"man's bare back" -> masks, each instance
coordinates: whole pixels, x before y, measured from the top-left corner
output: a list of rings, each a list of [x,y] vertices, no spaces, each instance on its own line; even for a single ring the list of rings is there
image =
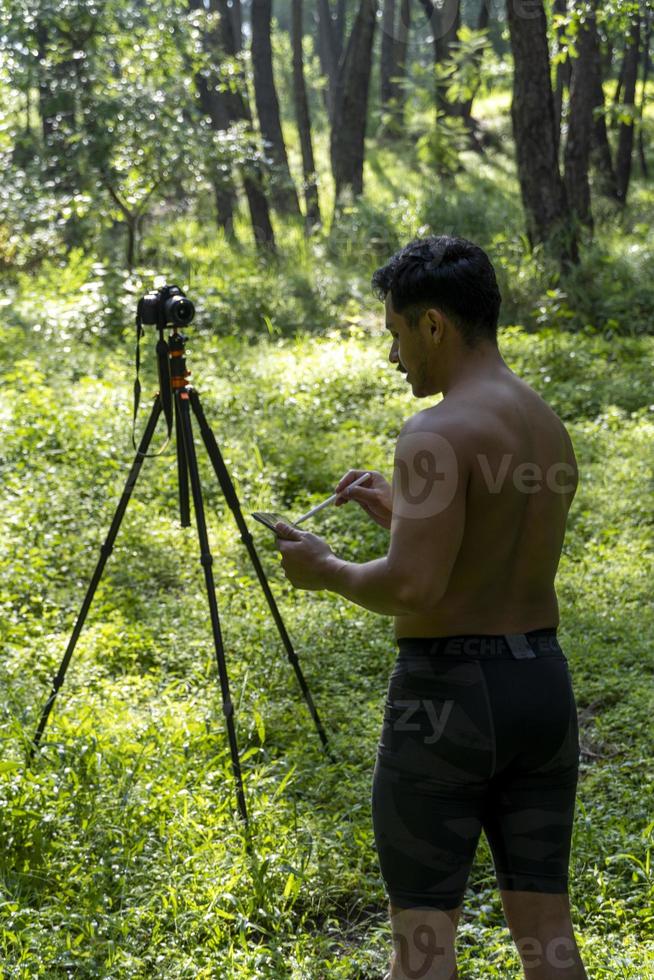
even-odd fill
[[[578,471],[571,440],[561,420],[534,390],[506,367],[466,390],[449,394],[442,402],[420,413],[427,427],[438,428],[443,419],[456,423],[463,435],[455,448],[460,462],[463,453],[471,465],[466,497],[463,539],[444,595],[430,611],[395,616],[395,637],[519,633],[559,624],[558,604],[554,583],[564,538],[567,515],[577,487]]]

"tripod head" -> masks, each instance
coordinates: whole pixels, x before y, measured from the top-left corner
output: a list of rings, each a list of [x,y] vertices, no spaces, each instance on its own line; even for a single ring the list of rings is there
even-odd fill
[[[136,315],[136,331],[137,335],[135,359],[134,407],[132,441],[136,449],[135,428],[141,389],[139,376],[140,366],[140,341],[145,333],[143,325],[155,325],[159,334],[156,350],[160,398],[167,425],[167,440],[161,452],[165,449],[171,437],[173,420],[173,392],[186,386],[186,380],[190,373],[186,368],[185,357],[185,336],[176,329],[193,321],[195,310],[194,305],[177,285],[167,285],[163,277],[156,277],[153,290],[147,293],[138,301]],[[167,341],[163,333],[169,325],[172,331]]]

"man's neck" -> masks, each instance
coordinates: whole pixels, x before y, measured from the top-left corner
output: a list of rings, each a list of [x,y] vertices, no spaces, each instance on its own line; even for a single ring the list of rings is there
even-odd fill
[[[474,382],[492,378],[510,370],[503,359],[497,346],[489,344],[483,344],[462,356],[451,368],[447,375],[443,388],[443,396],[461,391]]]

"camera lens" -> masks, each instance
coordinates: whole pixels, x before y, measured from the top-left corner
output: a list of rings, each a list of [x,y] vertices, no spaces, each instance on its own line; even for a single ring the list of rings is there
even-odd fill
[[[194,306],[192,302],[184,297],[174,296],[169,299],[165,304],[165,315],[166,321],[178,325],[185,325],[192,321],[194,314]]]

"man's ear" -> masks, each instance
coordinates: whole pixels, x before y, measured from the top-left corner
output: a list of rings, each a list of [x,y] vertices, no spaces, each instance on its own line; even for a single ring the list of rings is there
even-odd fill
[[[445,318],[440,310],[433,308],[429,308],[425,314],[428,318],[428,322],[432,337],[435,343],[440,343],[443,338],[446,322]]]

